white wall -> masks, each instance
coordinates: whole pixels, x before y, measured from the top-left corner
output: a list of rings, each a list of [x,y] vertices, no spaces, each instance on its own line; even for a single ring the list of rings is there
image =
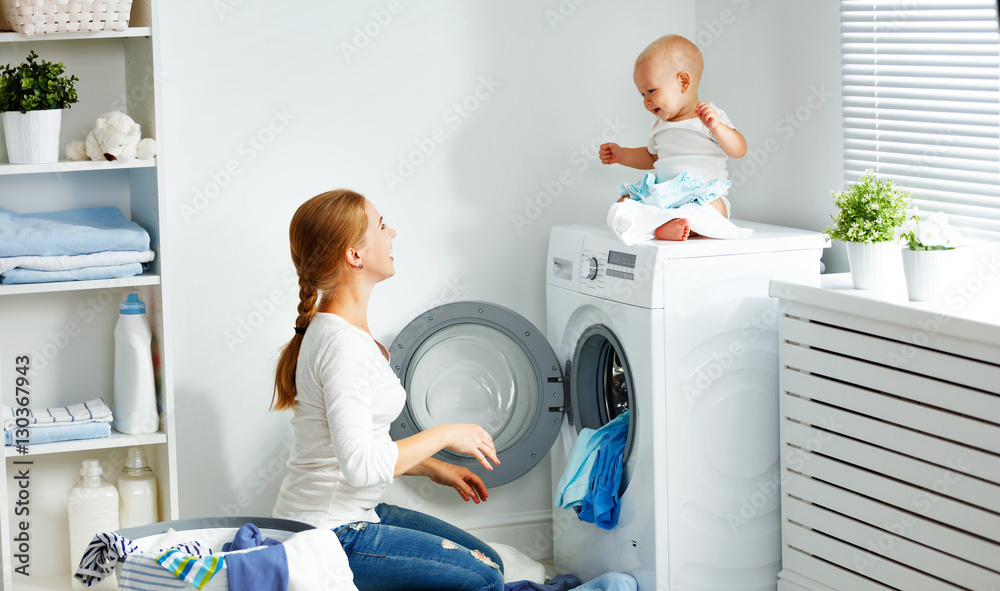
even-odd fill
[[[296,207],[316,192],[347,186],[368,195],[398,233],[394,246],[397,276],[375,289],[370,320],[375,336],[386,344],[415,314],[444,301],[481,298],[509,307],[544,329],[544,254],[551,225],[571,223],[602,223],[616,187],[631,171],[599,165],[595,153],[602,136],[630,146],[644,145],[650,121],[630,80],[633,58],[649,41],[666,32],[693,34],[694,2],[685,0],[614,3],[555,0],[493,3],[386,1],[358,3],[255,3],[221,0],[210,3],[177,0],[161,7],[162,166],[171,204],[162,259],[167,303],[174,306],[172,366],[176,389],[182,515],[269,514],[284,470],[289,414],[267,413],[277,350],[291,337],[298,295],[287,246],[287,223]],[[519,482],[492,490],[486,506],[462,505],[453,490],[425,491],[419,479],[402,478],[389,495],[477,530],[501,517],[505,523],[545,524],[551,500],[548,468],[546,463]]]
[[[697,1],[695,42],[702,48],[706,65],[699,97],[723,108],[748,140],[748,154],[741,159],[729,162],[734,217],[819,231],[830,223],[829,215],[835,211],[830,191],[843,189],[843,153],[839,42],[839,3],[816,0],[701,0]],[[839,244],[825,254],[826,271],[847,271],[846,255]]]

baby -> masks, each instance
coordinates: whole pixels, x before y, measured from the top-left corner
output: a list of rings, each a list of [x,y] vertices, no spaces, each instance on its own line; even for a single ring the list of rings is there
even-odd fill
[[[729,214],[729,202],[723,195],[730,185],[726,168],[726,157],[739,158],[746,153],[746,142],[722,110],[710,103],[700,102],[697,93],[703,66],[702,53],[692,42],[678,35],[668,35],[654,41],[636,58],[633,80],[644,101],[645,108],[656,116],[647,147],[623,148],[611,142],[600,146],[599,157],[604,164],[618,163],[641,170],[655,170],[655,184],[651,173],[638,185],[620,186],[621,201],[629,198],[629,194],[645,203],[667,208],[676,208],[689,203],[698,203],[713,207],[727,219]],[[676,217],[655,228],[654,236],[661,240],[685,240],[692,234],[688,218]]]

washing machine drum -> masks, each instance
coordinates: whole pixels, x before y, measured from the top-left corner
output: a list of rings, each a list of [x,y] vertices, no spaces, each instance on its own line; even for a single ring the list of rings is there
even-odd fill
[[[482,478],[487,487],[506,484],[529,472],[549,451],[565,419],[569,398],[558,359],[542,333],[517,313],[497,305],[481,302],[455,302],[427,311],[409,323],[390,346],[392,367],[407,392],[407,404],[389,429],[394,441],[444,423],[477,423],[492,435],[501,465],[487,472],[474,457],[445,449],[434,456],[444,461],[468,467]],[[629,408],[631,378],[618,355],[602,344],[599,331],[582,336],[578,352],[586,368],[603,367],[611,370],[599,373],[603,382],[572,394],[581,406],[579,427],[597,428]]]

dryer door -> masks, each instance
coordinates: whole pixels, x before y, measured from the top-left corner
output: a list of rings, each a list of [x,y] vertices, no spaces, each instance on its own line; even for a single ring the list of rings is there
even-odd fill
[[[476,423],[484,427],[493,437],[501,464],[488,472],[471,456],[445,450],[434,456],[444,461],[468,467],[482,478],[488,488],[513,481],[526,473],[542,459],[552,446],[562,421],[563,390],[557,358],[542,333],[520,315],[503,307],[483,302],[456,302],[429,310],[409,323],[391,344],[392,367],[407,392],[407,403],[400,415],[389,427],[392,439],[401,439],[437,425],[447,423]]]

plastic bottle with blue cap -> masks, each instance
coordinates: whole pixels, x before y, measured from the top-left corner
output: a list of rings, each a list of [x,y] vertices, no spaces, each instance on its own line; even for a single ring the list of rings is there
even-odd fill
[[[115,345],[113,429],[126,434],[144,434],[157,432],[159,428],[151,347],[151,331],[145,315],[146,309],[145,302],[141,300],[138,289],[127,293],[119,308],[120,314],[114,331]]]

